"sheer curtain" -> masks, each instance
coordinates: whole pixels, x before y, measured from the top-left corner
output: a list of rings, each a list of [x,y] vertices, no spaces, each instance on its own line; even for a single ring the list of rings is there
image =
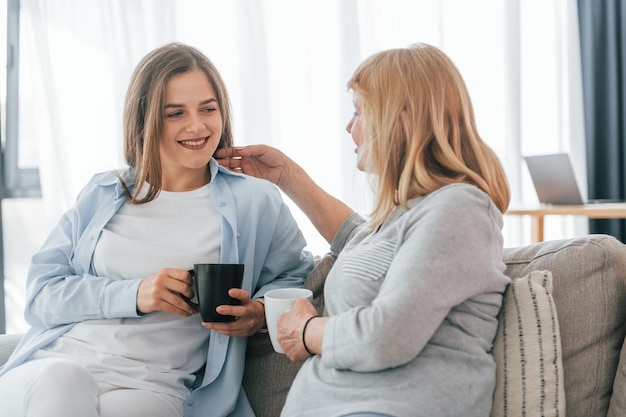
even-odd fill
[[[522,92],[520,103],[520,135],[519,148],[522,155],[564,152],[569,153],[583,198],[587,198],[585,139],[578,17],[578,8],[575,0],[559,0],[547,2],[540,0],[520,0],[520,87]],[[588,232],[588,219],[580,217],[546,216],[544,240],[580,235]],[[537,200],[525,166],[521,165],[520,197],[522,202],[533,202]],[[524,227],[522,243],[528,240],[528,227]]]
[[[77,192],[94,173],[119,167],[121,163],[121,109],[127,84],[134,66],[147,51],[173,38],[175,33],[174,24],[169,17],[174,13],[174,4],[166,0],[125,1],[121,0],[56,0],[52,2],[44,0],[21,0],[21,56],[23,72],[20,76],[20,128],[30,124],[30,132],[37,141],[43,196],[50,223],[55,224],[60,214],[73,202]]]
[[[465,76],[475,102],[480,127],[486,140],[493,146],[509,168],[508,154],[511,147],[520,145],[508,143],[506,132],[509,122],[504,112],[507,102],[505,91],[506,76],[503,35],[507,24],[503,2],[495,0],[481,0],[470,3],[460,0],[395,0],[295,1],[241,1],[230,3],[188,0],[178,3],[178,38],[201,48],[215,61],[225,75],[235,108],[236,141],[240,144],[269,143],[278,146],[306,168],[323,187],[362,213],[368,213],[370,199],[366,178],[354,168],[354,145],[344,128],[353,110],[350,97],[345,88],[348,78],[361,61],[371,54],[382,49],[405,46],[418,41],[439,46],[453,58]],[[315,253],[324,252],[328,246],[314,231],[306,218],[293,208]],[[198,38],[197,29],[207,21],[209,16],[208,36]]]
[[[54,0],[20,0],[20,87],[19,129],[21,148],[40,169],[43,200],[5,200],[3,206],[5,260],[6,328],[8,333],[23,332],[26,328],[22,314],[25,296],[25,278],[30,259],[61,215],[73,202],[79,190],[94,173],[120,167],[122,163],[121,110],[126,87],[134,66],[147,51],[175,37],[175,23],[171,17],[175,12],[175,4],[167,0]]]
[[[573,144],[583,130],[578,124],[578,58],[571,45],[578,45],[575,4],[568,0],[506,0],[341,0],[139,0],[22,0],[22,35],[21,132],[31,132],[36,139],[43,190],[42,218],[31,232],[33,245],[21,252],[33,252],[93,173],[122,166],[121,121],[123,98],[130,74],[139,59],[152,48],[170,41],[183,41],[200,49],[212,59],[225,78],[233,102],[236,144],[268,143],[277,146],[303,165],[319,184],[363,214],[368,214],[370,198],[367,179],[355,169],[354,145],[344,128],[353,110],[345,85],[352,72],[364,58],[379,50],[423,41],[440,47],[454,60],[464,77],[474,101],[479,131],[501,158],[510,178],[515,202],[537,201],[519,155],[566,150],[576,154],[575,161],[584,161],[584,147]],[[506,218],[505,245],[514,246],[530,242],[530,225],[524,220]],[[313,253],[322,255],[329,248],[294,204],[290,204]],[[26,263],[7,256],[7,280],[13,292],[23,291]],[[23,294],[19,293],[9,312],[8,332],[22,331]],[[546,238],[585,232],[567,221],[546,226]],[[16,222],[33,223],[15,213]],[[9,243],[24,236],[4,236]]]

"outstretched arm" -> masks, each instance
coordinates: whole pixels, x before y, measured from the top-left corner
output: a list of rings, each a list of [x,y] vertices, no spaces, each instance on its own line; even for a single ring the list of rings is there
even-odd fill
[[[321,235],[330,243],[333,239],[340,226],[354,211],[346,204],[329,194],[313,181],[303,168],[278,149],[265,145],[252,145],[244,147],[237,147],[217,150],[215,156],[219,163],[228,169],[271,181],[281,189],[287,196],[293,200],[308,217]]]

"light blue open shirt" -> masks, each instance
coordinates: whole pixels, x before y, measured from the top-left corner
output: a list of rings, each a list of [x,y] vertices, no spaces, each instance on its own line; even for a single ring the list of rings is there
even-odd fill
[[[92,256],[101,232],[107,223],[128,199],[114,172],[96,174],[80,193],[74,206],[64,214],[39,251],[33,256],[27,279],[27,297],[25,318],[31,326],[7,363],[0,371],[0,376],[26,360],[36,350],[49,344],[81,320],[138,317],[136,306],[136,294],[141,279],[115,280],[94,275]],[[266,181],[230,172],[211,160],[212,177],[211,200],[221,215],[221,230],[220,263],[245,263],[243,287],[255,298],[261,297],[269,290],[281,287],[301,286],[314,264],[313,256],[304,249],[306,243],[295,221],[274,185]],[[241,386],[247,339],[226,336],[211,331],[205,372],[201,386],[192,392],[185,404],[184,417],[205,416],[255,416]],[[123,180],[133,189],[135,185],[129,171],[122,171]]]

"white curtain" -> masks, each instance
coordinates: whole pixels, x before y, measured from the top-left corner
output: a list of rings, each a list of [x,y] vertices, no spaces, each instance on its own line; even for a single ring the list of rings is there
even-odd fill
[[[423,41],[442,48],[460,68],[473,98],[479,131],[501,158],[510,178],[515,203],[537,201],[520,155],[570,150],[579,173],[584,172],[584,155],[576,5],[574,0],[382,0],[95,0],[22,0],[21,133],[35,138],[41,173],[45,219],[35,233],[39,243],[93,173],[122,166],[121,116],[124,95],[132,69],[146,52],[169,41],[182,41],[201,49],[219,68],[232,96],[236,144],[267,143],[281,148],[303,166],[324,188],[366,215],[370,200],[366,178],[355,169],[354,145],[344,128],[353,110],[345,85],[356,66],[367,56],[379,50]],[[530,242],[530,225],[527,220],[506,218],[505,245],[516,246]],[[300,223],[313,253],[322,254],[329,249],[302,213],[292,204],[294,214]],[[584,232],[584,225],[558,220],[546,223],[546,238]],[[21,311],[9,311],[8,332],[24,329],[19,323]],[[23,287],[24,276],[6,276],[16,284],[12,288]],[[7,242],[21,237],[5,236]],[[5,259],[11,271],[13,260]]]
[[[40,168],[43,200],[5,200],[3,204],[5,299],[7,333],[23,332],[26,328],[22,315],[25,295],[25,279],[30,259],[62,214],[73,202],[79,190],[94,173],[122,166],[121,109],[126,88],[134,66],[147,51],[175,38],[175,3],[167,0],[20,0],[20,91],[19,126],[21,159]]]
[[[50,224],[54,224],[60,215],[73,202],[78,191],[94,173],[119,167],[122,160],[121,109],[127,84],[134,66],[147,51],[174,38],[175,27],[171,17],[175,10],[173,2],[165,0],[54,0],[21,0],[21,63],[23,70],[20,76],[20,131],[28,131],[37,141],[43,196]]]
[[[522,155],[569,152],[579,186],[584,199],[587,195],[584,125],[577,1],[573,0],[520,0],[520,86],[521,90],[520,111],[519,148]],[[581,235],[588,232],[588,220],[582,217],[570,217],[548,216],[545,220],[545,240]],[[537,202],[537,197],[524,164],[520,167],[521,181],[515,185],[521,202]],[[527,218],[518,243],[528,242],[530,226]],[[516,163],[522,162],[517,158]]]

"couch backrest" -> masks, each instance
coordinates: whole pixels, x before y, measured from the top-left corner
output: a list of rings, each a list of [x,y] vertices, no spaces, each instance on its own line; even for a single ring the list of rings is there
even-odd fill
[[[557,311],[561,342],[566,408],[566,416],[571,417],[587,417],[606,416],[611,407],[611,415],[626,416],[626,364],[622,363],[618,366],[626,329],[626,246],[613,237],[604,235],[590,235],[579,238],[550,241],[517,248],[504,249],[504,260],[507,266],[506,274],[514,279],[523,277],[534,271],[549,270],[552,274],[552,295]]]

